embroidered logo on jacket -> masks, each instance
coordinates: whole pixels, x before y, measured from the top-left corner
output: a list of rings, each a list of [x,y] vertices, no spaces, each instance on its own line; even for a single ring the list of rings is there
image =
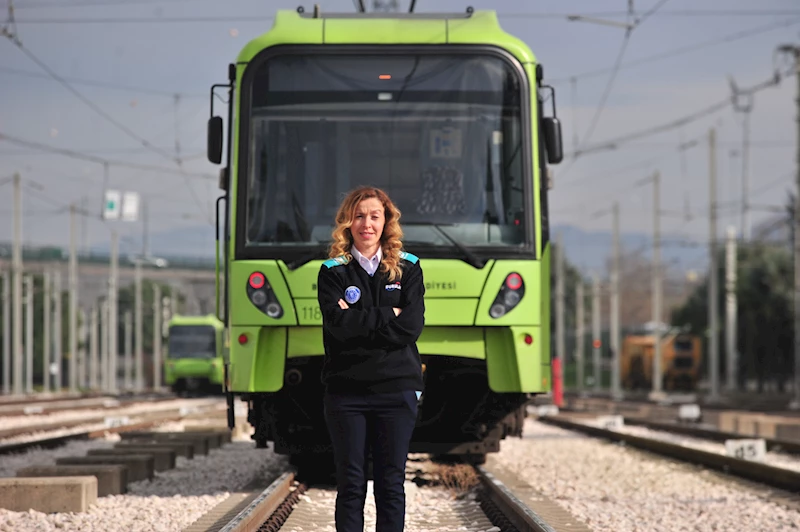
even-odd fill
[[[350,286],[346,288],[344,293],[346,302],[350,304],[353,304],[359,300],[361,295],[361,292],[359,288],[355,286]]]
[[[400,290],[401,290],[401,285],[398,281],[394,283],[385,285],[385,290],[389,291]]]

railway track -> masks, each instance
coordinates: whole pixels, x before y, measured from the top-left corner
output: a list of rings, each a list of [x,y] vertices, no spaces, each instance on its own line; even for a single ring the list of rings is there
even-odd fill
[[[89,429],[77,431],[73,433],[48,436],[26,441],[0,444],[0,455],[23,452],[36,447],[47,448],[53,448],[75,440],[85,440],[100,437],[107,433],[117,433],[147,429],[162,423],[207,416],[217,414],[222,415],[225,411],[225,403],[218,403],[202,404],[191,408],[181,407],[156,413],[131,415],[126,416],[127,420],[118,424],[109,425],[105,422],[107,417],[101,417],[78,421],[55,423],[46,426],[32,427],[26,427],[9,431],[0,431],[0,437],[7,437],[31,434],[33,430],[37,431],[57,429],[68,429],[83,425],[95,425]]]
[[[99,392],[81,393],[77,392],[73,393],[68,392],[66,393],[60,393],[45,395],[46,394],[0,396],[0,406],[23,405],[33,403],[49,403],[68,400],[74,400],[98,398],[111,398],[109,394]]]
[[[473,530],[500,532],[591,532],[591,530],[560,507],[536,491],[513,474],[490,459],[485,466],[458,465],[459,493],[426,508],[424,513],[425,530]],[[291,468],[286,468],[266,489],[233,495],[182,532],[284,532],[332,529],[334,522],[335,487],[307,483]],[[415,462],[410,459],[406,479],[417,485],[426,498],[438,496],[445,485],[453,487],[452,475],[447,480],[449,467],[437,474],[414,472]],[[407,481],[407,506],[405,531],[418,530],[415,513],[409,506],[409,485]],[[370,517],[366,515],[367,528],[370,528]],[[368,506],[371,497],[368,493]]]
[[[651,399],[648,394],[626,392],[624,399],[619,400],[611,397],[610,393],[596,392],[579,394],[574,392],[566,392],[564,396],[565,406],[572,407],[579,405],[583,408],[605,408],[612,407],[621,411],[634,411],[640,409],[652,410],[661,413],[675,413],[681,405],[690,404],[698,404],[703,411],[716,413],[733,410],[755,414],[759,413],[778,415],[789,417],[800,417],[800,411],[790,410],[787,407],[792,398],[787,396],[774,397],[770,396],[765,397],[757,395],[741,395],[730,398],[723,398],[718,402],[710,402],[702,395],[693,393],[665,394],[663,398],[659,400]]]
[[[643,437],[616,430],[603,428],[579,421],[567,415],[560,414],[556,416],[547,416],[539,418],[540,422],[583,433],[595,437],[623,443],[632,447],[726,473],[744,479],[795,493],[800,492],[800,472],[703,450],[654,438]],[[711,434],[719,441],[723,433],[701,429],[707,434]],[[687,427],[683,427],[685,435],[691,431]],[[657,424],[663,428],[657,430],[670,430],[664,428],[665,424]],[[741,438],[741,435],[734,435],[734,438]],[[693,434],[699,437],[700,431]]]
[[[723,442],[730,439],[740,439],[747,436],[737,433],[717,430],[712,428],[672,422],[661,422],[629,417],[623,417],[625,425],[645,427],[652,430],[656,430],[719,442]],[[777,451],[793,455],[800,455],[800,442],[781,439],[757,437],[765,440],[766,451]]]
[[[9,416],[40,415],[73,410],[95,408],[115,408],[145,401],[158,402],[176,399],[177,397],[172,394],[154,393],[126,396],[118,396],[102,395],[89,397],[61,398],[39,400],[34,398],[22,402],[0,403],[0,417]]]

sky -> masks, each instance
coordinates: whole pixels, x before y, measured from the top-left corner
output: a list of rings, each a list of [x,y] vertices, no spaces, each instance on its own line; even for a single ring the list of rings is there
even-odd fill
[[[24,244],[68,246],[69,238],[69,203],[83,204],[91,215],[82,217],[80,243],[95,247],[108,241],[111,228],[120,232],[122,254],[141,250],[143,222],[105,222],[99,219],[104,187],[139,192],[147,204],[152,242],[174,242],[175,248],[205,256],[213,252],[213,202],[220,193],[216,186],[217,167],[205,161],[205,141],[210,85],[226,82],[227,66],[249,40],[269,30],[275,9],[295,9],[301,2],[181,0],[14,0],[16,25],[7,28],[20,40],[22,49],[9,39],[0,37],[0,241],[10,241],[12,230],[12,194],[7,178],[17,171],[23,176]],[[490,1],[417,0],[417,11],[460,12],[467,7],[496,10],[503,29],[525,41],[543,64],[545,77],[556,89],[557,113],[563,124],[565,162],[552,168],[551,223],[589,231],[608,231],[612,225],[606,210],[619,201],[621,231],[650,233],[653,226],[653,186],[645,178],[660,173],[661,227],[664,238],[709,241],[709,129],[716,128],[720,236],[730,224],[740,229],[743,115],[730,106],[677,127],[574,157],[576,147],[583,149],[671,122],[732,98],[729,76],[742,88],[769,81],[777,69],[788,71],[789,63],[774,56],[778,44],[800,44],[800,7],[795,0],[764,0],[756,4],[742,0],[632,0],[638,18],[658,5],[658,9],[629,32],[619,26],[567,20],[569,14],[625,22],[628,0]],[[776,216],[767,209],[782,206],[795,178],[797,78],[788,78],[755,94],[751,102],[749,169],[753,227]],[[103,164],[7,142],[3,136],[111,161],[106,178]],[[579,264],[589,255],[609,252],[588,241],[570,251],[570,259]],[[322,11],[354,11],[350,0],[318,0]],[[157,170],[128,168],[116,162],[155,166]],[[53,79],[46,69],[68,81],[69,88]],[[681,143],[693,141],[690,148],[679,150]],[[177,144],[182,164],[175,162]]]

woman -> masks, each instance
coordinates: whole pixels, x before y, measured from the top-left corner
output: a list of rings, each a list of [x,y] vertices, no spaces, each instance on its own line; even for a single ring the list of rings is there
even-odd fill
[[[337,483],[337,494],[335,515],[337,532],[362,532],[364,528],[363,512],[367,487],[367,459],[371,449],[373,462],[374,491],[377,514],[376,532],[402,531],[404,527],[405,505],[404,481],[406,460],[417,413],[417,402],[423,388],[421,365],[416,343],[424,324],[424,286],[422,270],[417,257],[402,251],[400,212],[383,190],[371,187],[361,187],[348,193],[338,209],[329,259],[321,267],[318,278],[318,299],[322,314],[325,357],[322,372],[325,417],[333,446]]]

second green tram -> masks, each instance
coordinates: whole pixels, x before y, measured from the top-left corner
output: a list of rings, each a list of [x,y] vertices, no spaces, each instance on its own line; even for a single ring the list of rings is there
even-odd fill
[[[214,314],[205,316],[173,316],[168,325],[167,351],[164,363],[164,382],[176,393],[222,393],[224,389],[224,325]]]

